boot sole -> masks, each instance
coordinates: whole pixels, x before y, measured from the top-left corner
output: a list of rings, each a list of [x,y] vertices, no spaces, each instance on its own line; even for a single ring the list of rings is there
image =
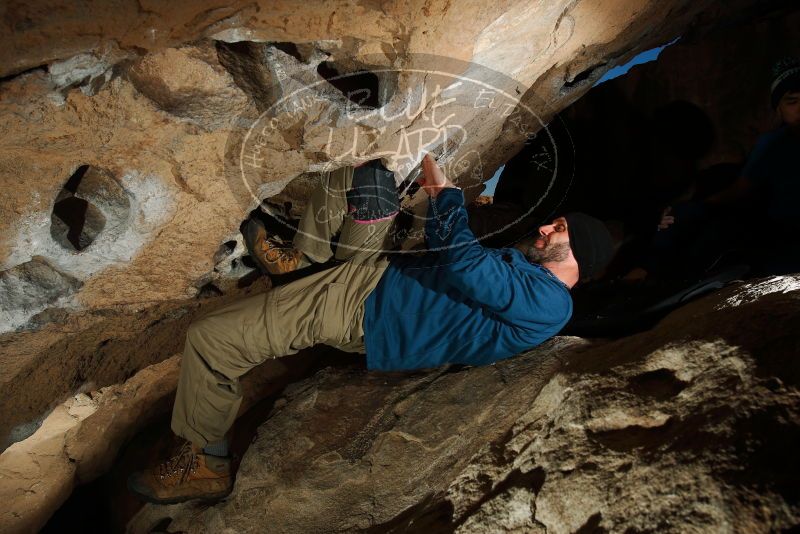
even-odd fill
[[[211,494],[207,494],[195,496],[186,496],[162,499],[140,493],[129,484],[127,484],[129,491],[135,495],[139,499],[151,504],[166,505],[177,504],[189,501],[215,502],[223,499],[231,494],[233,490],[233,485],[228,490]]]

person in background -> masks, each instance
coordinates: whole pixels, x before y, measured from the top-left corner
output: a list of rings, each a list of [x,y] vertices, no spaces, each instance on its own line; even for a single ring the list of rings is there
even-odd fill
[[[727,186],[713,192],[700,190],[691,201],[678,203],[665,209],[642,267],[633,270],[625,277],[630,280],[641,279],[655,272],[684,276],[693,275],[677,267],[683,255],[702,260],[690,262],[692,266],[708,266],[727,249],[735,250],[739,259],[753,266],[752,274],[784,274],[800,270],[800,157],[800,59],[786,58],[775,63],[770,90],[770,102],[780,121],[778,128],[761,135],[744,166],[732,180],[728,178],[735,165],[718,165],[702,173],[718,184],[728,182]]]
[[[783,274],[800,271],[800,168],[800,59],[786,58],[775,63],[770,91],[770,102],[781,123],[777,128],[762,135],[757,142],[738,178],[731,186],[709,197],[704,203],[714,219],[734,209],[739,215],[739,226],[746,227],[744,234],[740,236],[740,248],[745,250],[754,269],[753,274]],[[666,225],[679,224],[680,219],[676,217]]]

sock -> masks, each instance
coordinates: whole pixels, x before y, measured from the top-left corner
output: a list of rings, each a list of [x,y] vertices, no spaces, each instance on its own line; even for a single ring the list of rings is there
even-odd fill
[[[203,449],[203,453],[215,456],[223,457],[227,457],[229,454],[229,444],[227,438],[223,438],[223,439],[216,441],[208,443]]]

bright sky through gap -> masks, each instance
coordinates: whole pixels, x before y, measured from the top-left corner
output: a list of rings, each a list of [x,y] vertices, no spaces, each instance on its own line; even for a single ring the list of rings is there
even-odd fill
[[[495,191],[500,175],[504,169],[505,165],[501,165],[492,177],[486,183],[485,181],[486,188],[482,195],[489,196],[494,196]]]
[[[632,67],[638,65],[650,62],[656,60],[661,52],[667,47],[678,41],[681,38],[679,37],[664,45],[642,52],[623,65],[614,67],[605,73],[594,85],[594,87],[604,82],[626,74]]]

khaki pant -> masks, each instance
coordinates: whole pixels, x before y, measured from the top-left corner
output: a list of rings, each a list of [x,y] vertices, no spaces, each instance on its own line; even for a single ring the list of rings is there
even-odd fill
[[[171,425],[174,432],[200,446],[222,439],[234,421],[242,399],[239,377],[265,360],[293,354],[302,349],[321,343],[350,352],[364,352],[363,335],[364,302],[379,281],[389,261],[380,252],[388,245],[391,220],[365,224],[357,223],[348,216],[345,192],[351,187],[353,168],[347,167],[326,175],[313,193],[299,226],[293,245],[315,261],[324,262],[331,258],[330,239],[341,230],[335,256],[344,263],[258,295],[252,296],[215,311],[192,323],[188,329]]]

